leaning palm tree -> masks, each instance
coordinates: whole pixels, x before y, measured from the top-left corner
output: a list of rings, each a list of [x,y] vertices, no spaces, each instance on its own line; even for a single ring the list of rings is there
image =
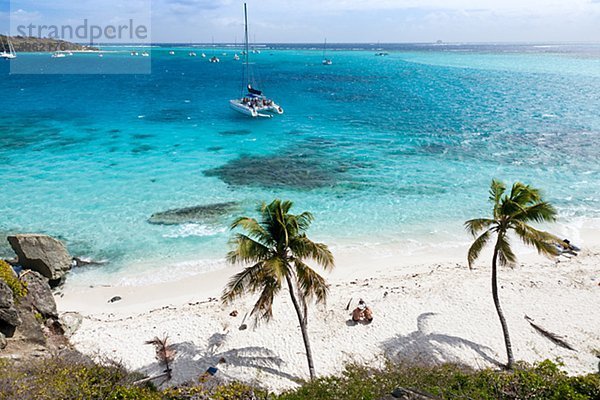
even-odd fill
[[[251,312],[257,319],[271,320],[272,316],[272,307],[274,298],[286,284],[299,321],[307,358],[311,380],[315,377],[314,367],[307,329],[307,304],[312,301],[319,303],[325,302],[328,291],[328,286],[323,278],[306,264],[305,260],[311,260],[320,265],[328,272],[334,267],[333,255],[325,244],[312,242],[305,234],[313,219],[313,215],[307,212],[297,215],[289,214],[293,202],[276,200],[269,204],[264,203],[257,209],[261,215],[260,222],[253,218],[241,217],[232,224],[231,229],[240,228],[244,229],[246,234],[236,233],[231,240],[235,247],[228,255],[228,262],[233,263],[252,264],[231,278],[222,294],[222,302],[228,303],[246,293],[261,293]]]
[[[494,302],[502,328],[505,342],[508,360],[506,367],[512,370],[514,359],[507,324],[499,302],[497,282],[497,263],[502,266],[516,263],[516,257],[511,248],[508,235],[511,230],[527,245],[535,246],[538,253],[549,256],[559,254],[556,245],[557,237],[546,232],[536,230],[527,224],[531,222],[547,222],[555,220],[556,212],[553,206],[547,202],[543,201],[539,190],[519,182],[514,183],[509,194],[506,193],[506,187],[501,181],[493,180],[490,189],[490,200],[493,204],[493,218],[487,218],[473,219],[465,222],[465,227],[476,239],[468,251],[468,263],[470,268],[479,255],[482,249],[490,240],[495,233],[496,241],[494,248],[492,262],[492,293]]]

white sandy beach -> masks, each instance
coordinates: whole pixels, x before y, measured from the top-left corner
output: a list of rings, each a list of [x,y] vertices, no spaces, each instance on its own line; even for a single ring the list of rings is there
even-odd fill
[[[309,331],[317,374],[322,375],[339,373],[347,363],[355,362],[375,366],[381,365],[385,359],[397,360],[402,358],[465,363],[474,367],[493,367],[506,361],[502,332],[491,297],[489,255],[484,253],[474,270],[466,268],[466,244],[441,253],[432,249],[405,259],[393,249],[382,248],[370,251],[349,250],[336,254],[336,271],[328,277],[331,287],[327,306],[312,307],[309,313]],[[255,299],[251,295],[230,306],[223,306],[217,299],[227,280],[238,268],[230,268],[166,283],[136,287],[116,287],[72,288],[67,284],[57,301],[60,312],[76,311],[84,315],[83,323],[71,340],[80,351],[121,361],[128,367],[151,374],[159,371],[152,347],[143,342],[166,333],[179,352],[174,367],[174,384],[194,380],[210,366],[218,366],[220,377],[237,379],[279,390],[294,387],[298,379],[307,379],[308,371],[302,340],[295,312],[285,291],[275,300],[273,321],[255,326],[250,317],[245,319],[249,329],[239,330]],[[600,237],[595,230],[582,231],[579,243],[585,248],[577,257],[549,260],[519,248],[520,264],[514,269],[502,268],[499,273],[500,298],[508,323],[516,359],[531,362],[546,359],[561,361],[568,373],[588,373],[598,371],[600,344]],[[371,325],[351,324],[349,315],[361,297],[373,310],[375,319]],[[561,348],[536,332],[525,319],[526,314],[546,329],[562,336],[576,351]],[[123,297],[119,302],[107,303],[114,296]],[[229,315],[234,309],[238,311],[237,318]],[[350,310],[345,307],[352,298]]]

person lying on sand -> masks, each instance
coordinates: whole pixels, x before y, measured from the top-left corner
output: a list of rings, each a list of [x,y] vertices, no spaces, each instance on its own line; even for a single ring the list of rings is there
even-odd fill
[[[580,251],[580,248],[571,244],[571,242],[567,239],[563,239],[562,241],[556,244],[556,246],[559,252],[559,254],[565,254],[563,253],[570,254],[576,256],[578,251]]]

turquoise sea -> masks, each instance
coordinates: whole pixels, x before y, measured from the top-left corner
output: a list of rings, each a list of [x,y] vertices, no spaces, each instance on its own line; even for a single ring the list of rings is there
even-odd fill
[[[257,203],[278,197],[294,200],[297,211],[311,210],[317,218],[310,233],[315,239],[336,245],[364,246],[411,241],[439,244],[464,240],[462,221],[490,212],[486,194],[491,179],[520,180],[541,188],[559,210],[563,222],[600,216],[600,45],[380,45],[390,55],[378,58],[370,45],[331,45],[328,54],[334,65],[323,67],[320,45],[264,45],[260,54],[252,54],[253,67],[262,89],[284,107],[286,113],[269,120],[253,120],[230,111],[227,100],[239,96],[242,65],[234,60],[232,47],[163,46],[141,49],[151,51],[151,75],[50,74],[58,61],[65,72],[101,72],[100,63],[134,63],[128,47],[110,48],[101,59],[95,54],[78,54],[55,60],[47,54],[19,54],[17,61],[45,74],[9,74],[8,60],[0,63],[2,95],[0,99],[0,233],[42,232],[64,239],[73,254],[110,261],[109,266],[76,271],[72,282],[114,282],[117,276],[146,276],[167,268],[175,275],[201,272],[218,266],[227,251],[228,225],[235,216],[252,213]],[[201,222],[179,225],[156,225],[146,222],[153,213],[176,208],[236,201],[234,209]],[[199,53],[218,54],[222,63],[212,64]],[[5,242],[0,245],[0,256],[11,254]]]

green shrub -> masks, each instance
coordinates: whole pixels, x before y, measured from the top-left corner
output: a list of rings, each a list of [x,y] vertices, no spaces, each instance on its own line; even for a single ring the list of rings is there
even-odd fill
[[[554,362],[546,361],[534,365],[520,364],[511,372],[488,369],[474,370],[463,366],[450,364],[435,366],[400,364],[390,364],[381,370],[355,365],[348,366],[341,375],[324,377],[305,383],[298,388],[277,396],[238,382],[214,386],[214,381],[165,389],[160,391],[152,386],[139,387],[132,384],[140,378],[139,374],[129,373],[121,366],[113,364],[99,365],[89,362],[55,358],[51,358],[19,364],[0,359],[0,400],[38,400],[102,399],[113,400],[329,400],[377,400],[390,393],[399,386],[429,393],[443,399],[512,400],[600,400],[600,374],[569,377]]]
[[[0,260],[0,280],[4,281],[11,289],[16,302],[27,294],[27,289],[24,283],[19,280],[15,275],[13,270],[11,266],[3,260]]]

